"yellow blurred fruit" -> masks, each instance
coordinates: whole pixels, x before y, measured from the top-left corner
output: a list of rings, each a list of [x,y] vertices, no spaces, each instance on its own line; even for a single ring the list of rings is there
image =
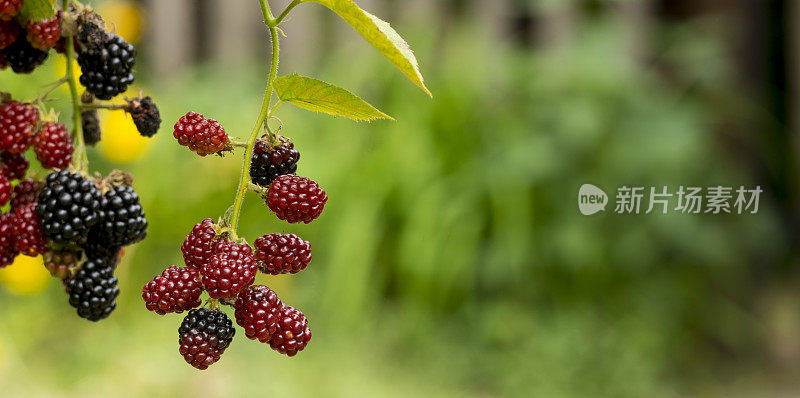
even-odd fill
[[[136,2],[130,1],[115,1],[111,2],[105,2],[98,7],[97,12],[102,15],[106,23],[107,29],[114,32],[132,44],[136,44],[141,38],[145,19],[145,12],[143,7]]]
[[[130,116],[126,113],[122,111],[101,111],[102,140],[99,145],[101,152],[108,160],[118,163],[129,163],[139,159],[144,155],[149,147],[149,139],[140,135],[135,126]]]
[[[14,293],[22,295],[30,295],[38,293],[44,289],[51,278],[50,274],[44,266],[42,256],[32,257],[20,255],[16,259],[12,265],[0,270],[0,282],[9,290]]]

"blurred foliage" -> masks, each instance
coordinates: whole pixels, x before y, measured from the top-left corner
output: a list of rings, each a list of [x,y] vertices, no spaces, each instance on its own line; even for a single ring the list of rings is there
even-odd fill
[[[127,152],[121,119],[105,125],[105,136],[112,144],[90,152],[93,168],[106,172],[119,166],[132,172],[151,225],[147,240],[127,251],[118,271],[122,290],[117,311],[106,321],[95,325],[76,318],[57,282],[38,297],[19,297],[0,290],[0,389],[4,396],[262,396],[476,396],[608,397],[725,396],[752,388],[764,392],[761,351],[799,337],[792,319],[794,301],[778,294],[773,318],[760,319],[751,312],[762,301],[750,278],[754,267],[772,267],[791,249],[778,230],[776,209],[765,199],[759,215],[579,215],[575,203],[578,186],[589,181],[611,192],[621,185],[755,185],[736,160],[725,156],[714,135],[717,111],[696,92],[666,83],[655,70],[640,66],[627,56],[621,32],[612,23],[589,23],[570,46],[535,52],[490,42],[468,19],[438,38],[429,27],[400,24],[422,63],[434,100],[429,100],[361,43],[347,45],[322,57],[320,78],[349,89],[396,117],[397,121],[360,124],[281,107],[282,133],[292,138],[302,154],[299,173],[319,181],[331,198],[321,218],[308,226],[280,223],[255,194],[246,199],[240,234],[250,241],[267,232],[295,233],[312,242],[314,262],[299,276],[260,279],[309,316],[314,337],[307,351],[289,360],[239,334],[221,362],[202,374],[185,365],[177,353],[176,331],[181,315],[159,317],[144,310],[139,293],[142,286],[165,267],[181,261],[179,246],[192,225],[206,217],[219,217],[233,200],[241,154],[200,158],[174,143],[171,124],[190,109],[218,119],[230,134],[243,138],[252,126],[265,78],[263,65],[231,70],[208,64],[167,84],[143,84],[161,106],[164,125],[137,162],[121,165],[115,152]],[[726,85],[724,66],[703,61],[719,44],[699,37],[670,47],[663,55],[709,90]],[[0,87],[28,98],[55,75],[51,67],[21,79],[0,71]],[[779,334],[771,334],[770,319],[778,325]]]

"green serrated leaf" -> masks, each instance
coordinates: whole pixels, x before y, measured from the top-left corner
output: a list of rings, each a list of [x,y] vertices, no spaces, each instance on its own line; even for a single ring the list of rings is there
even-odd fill
[[[56,0],[25,0],[23,7],[19,15],[20,20],[25,21],[34,20],[36,21],[53,17],[55,14],[55,10],[54,5]]]
[[[330,8],[348,23],[402,72],[415,84],[431,97],[432,95],[424,83],[424,78],[420,72],[418,63],[410,47],[402,37],[386,22],[363,10],[351,0],[304,0],[304,2],[315,2]]]
[[[274,87],[281,101],[291,103],[301,108],[312,111],[325,113],[336,116],[343,116],[355,120],[371,121],[377,119],[394,119],[380,111],[357,96],[344,89],[316,79],[301,76],[295,73],[290,75],[279,77],[274,81]]]

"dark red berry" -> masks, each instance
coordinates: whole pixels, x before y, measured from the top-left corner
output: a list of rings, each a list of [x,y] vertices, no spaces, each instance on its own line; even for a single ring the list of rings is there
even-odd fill
[[[1,50],[9,46],[15,42],[19,35],[20,31],[18,24],[13,20],[6,21],[0,20],[0,50]]]
[[[14,188],[11,201],[11,207],[13,211],[21,207],[31,204],[35,204],[39,193],[43,186],[43,183],[37,180],[29,178],[18,183]]]
[[[186,362],[198,369],[203,370],[218,361],[234,337],[235,331],[232,322],[224,312],[217,310],[210,310],[203,308],[191,309],[184,319],[178,330],[179,334],[179,351]]]
[[[20,74],[27,74],[33,72],[36,68],[44,63],[48,57],[49,51],[41,50],[32,47],[24,35],[20,34],[16,41],[1,51],[6,60],[14,72]]]
[[[2,206],[9,202],[13,193],[13,189],[10,182],[4,175],[0,174],[0,206]]]
[[[51,274],[53,276],[60,279],[66,279],[71,276],[72,272],[76,268],[80,254],[69,250],[57,251],[53,250],[49,250],[43,254],[44,265]]]
[[[195,225],[185,239],[181,247],[181,250],[187,267],[194,268],[199,270],[208,260],[214,253],[212,242],[216,238],[215,225],[212,219],[208,218]]]
[[[2,161],[0,165],[0,172],[10,180],[19,180],[23,178],[29,166],[29,162],[23,154],[14,154],[6,152],[1,155]]]
[[[0,269],[12,264],[19,253],[15,248],[14,239],[14,213],[2,213],[0,216]]]
[[[250,177],[254,183],[263,187],[268,187],[279,175],[294,174],[297,169],[297,164],[300,155],[298,151],[294,149],[294,144],[287,138],[283,137],[279,137],[278,142],[274,147],[268,141],[268,136],[264,135],[261,139],[256,142],[251,160],[250,171]]]
[[[9,65],[8,61],[6,60],[5,55],[0,52],[0,70],[2,70],[6,69]]]
[[[269,343],[272,349],[289,356],[293,356],[304,349],[312,337],[311,332],[309,328],[307,319],[303,313],[290,306],[285,306],[281,311],[279,315],[278,326],[277,330],[273,335],[272,339]]]
[[[283,302],[278,298],[274,291],[265,286],[257,285],[241,291],[235,304],[235,317],[237,324],[244,328],[247,338],[265,343],[269,343],[276,332],[278,328],[278,322],[281,311],[284,306]]]
[[[215,252],[202,267],[200,271],[204,288],[211,298],[232,299],[237,297],[240,291],[252,284],[257,273],[258,265],[249,245],[225,241],[216,244]]]
[[[33,142],[34,150],[38,159],[44,168],[50,169],[55,168],[62,169],[68,167],[72,159],[74,149],[71,138],[65,125],[53,122],[46,122],[41,128],[40,134],[36,135]]]
[[[16,101],[12,101],[0,107],[0,132],[4,132],[0,136],[0,150],[14,154],[18,154],[22,153],[29,147],[32,142],[34,131],[39,121],[39,117],[36,110],[33,106]]]
[[[39,220],[35,213],[35,204],[30,204],[14,210],[14,227],[13,231],[15,236],[15,249],[24,255],[31,256],[36,256],[44,253],[47,249],[47,242]]]
[[[61,23],[60,12],[58,14],[50,18],[42,19],[37,21],[29,20],[26,25],[27,39],[32,46],[40,50],[47,50],[55,46],[61,37],[60,32],[60,21]]]
[[[275,179],[271,185],[265,198],[270,209],[276,214],[279,219],[292,223],[304,222],[309,223],[320,216],[328,198],[324,190],[315,182],[307,178],[293,175],[284,175]]]
[[[125,110],[130,114],[139,133],[145,137],[153,137],[158,131],[162,122],[159,110],[150,96],[129,100]]]
[[[146,304],[146,308],[161,315],[174,312],[179,313],[200,306],[202,289],[198,271],[194,269],[186,267],[171,266],[143,287],[142,297]]]
[[[0,20],[6,21],[10,20],[18,14],[21,10],[23,6],[23,0],[0,0]]]
[[[201,156],[217,153],[223,150],[231,149],[229,138],[224,129],[216,120],[208,118],[196,112],[191,111],[179,119],[179,120],[174,126],[174,136],[178,141],[180,145],[186,146]]]
[[[254,244],[256,257],[259,262],[259,268],[262,272],[275,275],[289,273],[294,274],[306,268],[312,258],[311,252],[310,243],[293,234],[284,234],[275,233],[262,236],[257,239]]]

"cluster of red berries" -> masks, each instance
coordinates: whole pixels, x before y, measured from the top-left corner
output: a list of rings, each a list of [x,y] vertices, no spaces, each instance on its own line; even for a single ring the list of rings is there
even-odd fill
[[[144,286],[142,296],[148,310],[161,314],[189,311],[179,329],[179,351],[187,363],[199,369],[205,369],[218,360],[235,335],[230,318],[218,308],[220,304],[233,306],[235,322],[243,328],[247,338],[268,344],[277,352],[292,356],[303,350],[312,337],[306,316],[294,307],[284,304],[268,286],[253,285],[258,272],[272,275],[297,273],[305,269],[312,259],[310,243],[293,234],[272,233],[259,237],[252,246],[236,236],[226,221],[216,224],[208,218],[194,226],[181,247],[185,267],[171,266]],[[250,177],[270,208],[279,219],[294,223],[308,223],[319,217],[328,197],[315,181],[295,175],[299,153],[288,138],[265,135],[255,143],[251,159]],[[180,144],[203,156],[233,150],[234,144],[219,122],[195,112],[189,112],[174,125],[174,136]],[[202,292],[208,293],[207,308],[200,308]]]
[[[94,322],[108,317],[115,308],[119,290],[115,270],[124,247],[145,239],[148,224],[140,199],[132,187],[132,179],[128,173],[114,171],[104,178],[88,175],[84,159],[73,159],[76,150],[67,126],[58,122],[52,111],[47,111],[43,104],[50,90],[30,103],[15,101],[8,94],[0,93],[0,208],[10,202],[9,210],[0,213],[0,268],[10,266],[18,255],[43,256],[45,266],[53,276],[62,279],[69,301],[79,316]],[[65,55],[67,46],[74,48],[83,72],[80,81],[87,89],[75,107],[83,106],[81,114],[85,137],[94,144],[101,139],[96,109],[96,99],[109,99],[124,91],[133,79],[131,71],[136,53],[134,48],[115,35],[106,32],[102,18],[87,7],[77,4],[66,10],[59,10],[50,18],[37,21],[27,20],[20,13],[23,0],[0,0],[0,70],[9,65],[15,73],[30,73],[46,59],[51,48]],[[148,137],[156,134],[161,122],[158,110],[150,97],[126,99],[126,105],[118,107],[129,113],[141,134]],[[43,169],[51,170],[43,180],[35,173],[28,173],[29,161],[25,154],[30,148]],[[68,77],[55,83],[54,87],[64,83],[73,84]]]

